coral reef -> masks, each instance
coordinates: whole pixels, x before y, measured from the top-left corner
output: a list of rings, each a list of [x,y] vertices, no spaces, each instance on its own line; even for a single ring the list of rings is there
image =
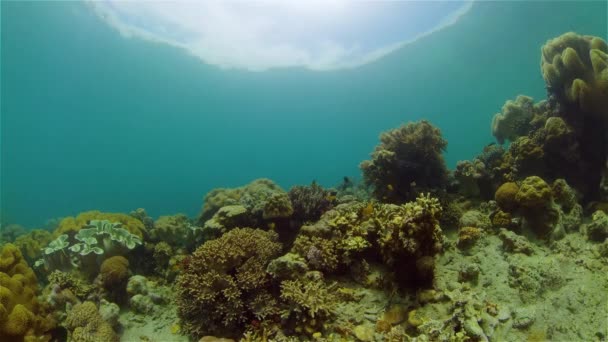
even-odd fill
[[[80,304],[75,305],[69,312],[65,322],[66,327],[71,333],[71,341],[79,342],[96,341],[119,342],[119,337],[108,322],[104,321],[94,302],[87,301]]]
[[[264,294],[269,282],[269,276],[265,271],[268,263],[280,253],[281,245],[276,242],[277,237],[276,233],[248,228],[237,228],[226,233],[217,239],[206,242],[193,253],[187,265],[177,280],[179,313],[184,331],[199,338],[208,334],[223,334],[227,336],[238,335],[242,330],[242,323],[260,314],[252,302],[257,297]]]
[[[127,230],[130,233],[135,235],[141,239],[146,232],[144,225],[140,220],[132,216],[120,213],[106,213],[94,210],[81,213],[75,217],[67,217],[61,220],[58,227],[53,233],[53,237],[56,238],[64,234],[74,235],[82,228],[89,225],[94,220],[101,221],[106,220],[110,222],[116,222],[121,224],[123,228]]]
[[[371,155],[371,160],[363,161],[360,165],[366,184],[373,186],[373,194],[377,199],[388,202],[401,202],[407,200],[412,200],[421,192],[444,187],[447,181],[447,169],[442,154],[448,144],[442,137],[439,129],[433,126],[425,120],[417,122],[409,123],[399,128],[382,133],[380,137],[380,143]]]
[[[43,308],[36,298],[38,287],[37,279],[33,271],[27,264],[18,248],[12,244],[5,244],[0,251],[0,340],[7,341],[46,341],[51,337],[49,332],[55,323],[44,314]]]

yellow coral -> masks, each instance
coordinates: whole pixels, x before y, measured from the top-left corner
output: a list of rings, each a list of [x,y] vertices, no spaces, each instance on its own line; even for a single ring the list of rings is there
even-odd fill
[[[42,316],[40,306],[35,296],[38,288],[37,280],[32,269],[27,264],[18,248],[14,245],[6,244],[0,251],[0,341],[21,341],[27,338],[38,338],[44,340],[49,337],[44,333],[52,327],[52,322]]]
[[[75,217],[67,217],[62,220],[56,230],[54,231],[53,236],[55,238],[63,234],[72,233],[76,233],[91,220],[107,220],[111,222],[118,222],[122,223],[123,227],[133,234],[141,238],[143,237],[145,230],[143,223],[138,219],[128,215],[120,213],[106,213],[95,210],[81,213]]]

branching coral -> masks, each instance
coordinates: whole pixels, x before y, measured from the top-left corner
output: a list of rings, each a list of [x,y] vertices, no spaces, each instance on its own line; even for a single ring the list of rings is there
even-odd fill
[[[426,255],[430,256],[434,255],[441,250],[441,245],[443,240],[441,230],[439,226],[438,220],[441,213],[441,207],[437,199],[431,197],[428,194],[419,196],[414,202],[409,202],[401,206],[384,207],[379,216],[383,223],[380,227],[378,242],[383,256],[386,262],[390,265],[394,265],[404,259],[420,257]]]
[[[243,322],[256,316],[248,307],[249,301],[268,286],[270,278],[266,271],[267,264],[281,252],[281,245],[276,241],[277,237],[276,233],[248,228],[237,228],[226,233],[217,239],[208,241],[195,251],[177,281],[177,287],[179,314],[186,332],[198,338],[206,334],[219,334],[236,335],[241,332]]]
[[[16,246],[11,244],[5,244],[0,251],[0,341],[45,341],[50,337],[47,333],[53,326],[53,322],[42,315],[42,308],[35,297],[38,286],[36,277],[23,258],[22,254]]]
[[[364,161],[360,164],[366,184],[373,186],[374,196],[380,200],[398,202],[415,198],[418,189],[425,190],[443,187],[447,180],[447,171],[442,154],[448,144],[442,137],[439,129],[433,126],[425,120],[413,123],[409,123],[398,128],[382,133],[380,137],[381,143],[376,146],[375,150],[371,155],[371,160]]]
[[[283,315],[284,316],[293,320],[294,330],[300,333],[306,333],[310,335],[320,330],[323,323],[326,320],[334,313],[335,307],[339,300],[337,293],[337,284],[327,284],[320,275],[311,272],[300,279],[292,280],[286,280],[281,283],[281,298],[287,305]]]

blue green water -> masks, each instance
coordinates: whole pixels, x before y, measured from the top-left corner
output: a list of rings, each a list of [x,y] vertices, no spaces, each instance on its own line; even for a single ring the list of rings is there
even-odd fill
[[[506,100],[523,93],[538,99],[545,98],[544,83],[539,72],[540,46],[548,39],[569,31],[606,37],[607,6],[605,1],[569,2],[478,2],[458,23],[409,45],[377,61],[354,69],[319,72],[297,68],[256,72],[217,69],[174,47],[122,37],[80,2],[1,2],[1,222],[34,226],[51,217],[71,215],[90,209],[127,212],[142,206],[153,216],[181,212],[195,216],[206,192],[212,188],[238,186],[260,177],[269,177],[285,187],[314,180],[328,186],[339,182],[344,175],[358,176],[358,165],[374,149],[379,133],[409,120],[428,119],[441,128],[449,144],[445,159],[452,168],[458,160],[471,158],[491,141],[490,120]]]

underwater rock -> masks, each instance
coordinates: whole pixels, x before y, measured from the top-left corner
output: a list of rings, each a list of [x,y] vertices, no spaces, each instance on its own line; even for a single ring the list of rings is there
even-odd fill
[[[534,254],[534,250],[529,240],[524,237],[502,227],[498,235],[503,242],[503,247],[506,251],[514,253],[522,253],[528,255]]]
[[[594,241],[601,242],[608,238],[608,215],[606,215],[604,211],[598,209],[592,216],[592,221],[588,223],[584,226],[584,230],[589,240]]]
[[[99,309],[99,313],[102,319],[109,324],[115,329],[119,327],[119,319],[120,307],[115,303],[109,302],[102,298]]]
[[[460,227],[473,227],[478,228],[482,230],[487,231],[492,228],[492,224],[489,217],[481,211],[475,210],[466,211],[461,217],[459,221]]]
[[[167,302],[169,297],[168,289],[158,285],[154,282],[150,281],[145,277],[140,275],[136,275],[129,278],[126,288],[126,291],[129,297],[129,304],[135,313],[148,314],[159,310],[159,307]]]

